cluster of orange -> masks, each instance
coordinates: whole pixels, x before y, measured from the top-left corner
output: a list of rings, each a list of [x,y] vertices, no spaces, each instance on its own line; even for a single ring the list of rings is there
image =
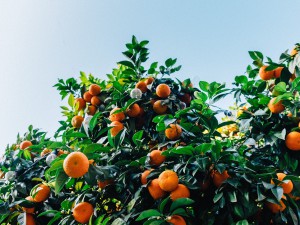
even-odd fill
[[[296,131],[291,131],[286,137],[286,138],[285,142],[288,149],[295,151],[300,151],[300,133]],[[260,76],[262,80],[266,80],[267,81],[273,79],[280,78],[280,77],[282,73],[283,67],[279,67],[274,70],[269,71],[265,69],[269,66],[264,65],[260,68],[259,72],[259,76]],[[277,114],[281,113],[285,110],[285,106],[281,100],[276,102],[276,97],[273,97],[268,104],[269,109],[273,114]],[[291,57],[294,57],[297,53],[298,55],[298,52],[295,47],[290,53]],[[291,81],[295,79],[296,77],[294,73],[291,78]],[[300,127],[300,123],[299,121],[298,127]],[[293,115],[288,115],[291,116]]]
[[[86,112],[89,115],[93,115],[96,113],[97,109],[97,108],[101,103],[101,99],[100,101],[99,94],[101,93],[101,89],[99,85],[95,84],[91,84],[89,88],[89,91],[88,91],[83,94],[83,98],[77,98],[75,101],[75,105],[79,112],[80,111],[86,109],[86,104],[89,103]],[[73,117],[71,123],[74,128],[80,128],[84,119],[82,116],[78,115],[77,115]]]
[[[173,201],[180,198],[189,198],[190,196],[190,192],[188,188],[183,184],[179,184],[179,179],[177,173],[171,170],[166,170],[160,174],[159,177],[149,181],[148,189],[149,193],[155,201],[163,197],[169,192],[170,194],[170,199]],[[181,216],[177,215],[173,215],[172,217],[167,219],[167,221],[176,225],[177,224],[186,224],[184,219]],[[144,185],[148,183],[147,178],[150,174],[152,170],[145,170],[141,175],[141,183]],[[176,220],[180,220],[177,223]]]

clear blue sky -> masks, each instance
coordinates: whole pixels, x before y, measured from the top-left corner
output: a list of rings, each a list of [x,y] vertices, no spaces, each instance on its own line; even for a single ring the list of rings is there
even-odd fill
[[[251,61],[247,55],[247,50],[258,50],[276,59],[282,51],[292,48],[295,43],[300,41],[299,17],[300,1],[259,0],[251,1],[230,0],[207,1],[197,0],[190,1],[172,0],[153,0],[149,1],[133,0],[96,1],[78,0],[28,0],[24,1],[4,0],[0,2],[0,95],[1,105],[0,116],[1,120],[0,133],[0,153],[8,143],[13,143],[19,131],[22,135],[30,124],[49,132],[50,137],[58,127],[58,122],[61,118],[59,106],[62,104],[58,92],[52,87],[59,78],[77,77],[80,71],[90,72],[95,75],[103,78],[115,66],[115,62],[123,59],[121,53],[124,49],[124,44],[128,42],[133,34],[137,36],[139,40],[146,39],[150,40],[150,60],[162,62],[169,57],[177,57],[179,64],[183,65],[182,71],[176,75],[181,79],[189,77],[196,81],[201,80],[225,82],[230,84],[233,80],[233,76],[244,73],[246,67]]]

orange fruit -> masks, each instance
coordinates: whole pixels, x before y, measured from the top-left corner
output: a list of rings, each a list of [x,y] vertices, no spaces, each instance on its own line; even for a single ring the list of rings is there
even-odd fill
[[[35,212],[35,208],[33,207],[29,208],[23,207],[22,208],[24,212],[33,214]],[[33,198],[31,197],[33,196],[29,196],[25,198],[27,200],[31,202],[34,202]]]
[[[153,179],[148,186],[148,190],[153,199],[156,200],[161,198],[167,193],[161,189],[158,183],[158,179]]]
[[[146,85],[149,85],[153,83],[154,79],[153,77],[148,77],[145,81]]]
[[[212,176],[214,185],[218,188],[221,186],[224,181],[225,181],[230,177],[227,171],[228,170],[224,170],[221,174],[216,170],[212,172]]]
[[[300,149],[300,133],[296,131],[293,131],[291,132],[286,136],[285,143],[287,147],[291,150],[295,151],[299,151]]]
[[[274,76],[275,78],[279,78],[281,75],[281,73],[284,67],[279,67],[275,69],[274,72]]]
[[[160,115],[166,113],[166,112],[168,108],[168,106],[166,105],[162,105],[162,101],[160,100],[156,101],[153,103],[153,108],[154,112]]]
[[[275,104],[274,103],[276,99],[276,97],[274,98],[272,98],[268,104],[268,107],[272,113],[277,114],[283,112],[285,110],[285,106],[283,105],[281,100]]]
[[[32,146],[32,142],[27,140],[26,140],[22,142],[21,141],[20,148],[22,150],[23,150],[29,147],[30,146]],[[28,150],[30,150],[29,148]]]
[[[143,94],[144,93],[147,92],[148,88],[147,90],[147,84],[145,82],[141,81],[139,81],[136,85],[135,87],[141,90]]]
[[[110,129],[111,136],[114,137],[122,130],[124,129],[124,125],[120,122],[118,121],[114,121],[109,125],[113,127]]]
[[[95,106],[99,106],[101,103],[100,99],[96,96],[93,96],[91,99],[91,104]]]
[[[165,130],[165,134],[167,138],[171,140],[175,140],[179,138],[180,138],[180,137],[182,133],[182,128],[177,124],[170,124],[170,127]]]
[[[91,98],[94,96],[90,94],[88,90],[87,93],[86,91],[83,95],[83,98],[85,101],[90,103],[91,102]]]
[[[114,180],[110,179],[102,181],[99,180],[98,183],[98,187],[102,189],[106,187],[106,186],[114,183]]]
[[[188,188],[186,186],[182,184],[178,184],[178,186],[175,190],[170,193],[170,197],[172,201],[174,201],[180,198],[189,198],[190,196],[190,192]]]
[[[125,119],[125,115],[124,112],[121,111],[117,113],[113,113],[116,111],[121,109],[119,108],[113,108],[115,109],[111,110],[109,118],[111,121],[119,121],[119,122]]]
[[[166,84],[159,84],[156,89],[156,95],[160,97],[161,98],[166,98],[171,94],[171,90],[169,86]]]
[[[150,164],[153,165],[158,166],[162,164],[164,162],[166,158],[165,156],[161,155],[162,151],[158,150],[152,150],[150,154]]]
[[[295,56],[298,52],[296,49],[296,47],[291,51],[290,55],[293,56]]]
[[[147,178],[148,176],[151,172],[151,170],[145,170],[141,175],[140,180],[141,178],[141,182],[143,185],[147,184]]]
[[[286,199],[286,198],[284,195],[280,201],[280,205],[274,203],[268,202],[266,204],[267,208],[269,208],[271,212],[276,214],[277,213],[281,212],[285,210],[286,206],[282,200],[282,199]]]
[[[39,185],[32,190],[32,194],[31,195],[33,199],[34,202],[42,202],[48,199],[50,195],[51,191],[50,187],[44,184],[41,184]]]
[[[75,128],[80,128],[84,119],[82,116],[76,115],[78,116],[74,116],[71,121],[72,126]]]
[[[92,96],[96,96],[100,94],[101,90],[100,86],[96,84],[92,84],[92,86],[91,84],[89,88],[89,92]]]
[[[183,217],[178,215],[173,215],[169,217],[169,219],[168,217],[166,221],[170,223],[170,224],[177,225],[186,225],[186,223]]]
[[[289,180],[288,183],[282,183],[277,186],[281,186],[283,189],[283,193],[290,194],[293,189],[293,185],[292,181]],[[282,173],[277,173],[277,179],[281,181],[283,181],[284,177],[285,179],[286,174]],[[271,184],[274,184],[273,180],[271,178]]]
[[[68,151],[64,151],[61,149],[59,149],[57,155],[58,156],[65,154],[68,154]]]
[[[89,166],[89,161],[85,154],[81,152],[72,152],[65,158],[63,164],[63,168],[65,172],[68,176],[73,178],[77,178],[81,177],[88,172]]]
[[[273,78],[274,78],[274,70],[268,71],[266,71],[266,68],[269,66],[262,66],[259,71],[259,76],[260,76],[262,80],[269,80]]]
[[[87,114],[92,116],[95,115],[96,111],[97,111],[97,107],[93,105],[90,105],[89,107],[88,105]]]
[[[126,111],[127,115],[130,117],[135,117],[139,116],[141,110],[139,105],[136,103],[135,103],[129,107]]]
[[[169,192],[173,191],[178,187],[179,179],[177,173],[171,170],[166,170],[159,175],[158,180],[160,188],[165,191]]]
[[[84,99],[80,98],[77,98],[74,102],[75,107],[77,108],[78,106],[78,111],[82,110],[86,107],[86,103]]]
[[[77,204],[76,205],[73,209],[73,216],[76,221],[83,224],[87,223],[94,212],[94,208],[90,203],[86,202],[82,202]]]
[[[52,152],[52,150],[50,149],[44,148],[40,155],[43,157],[44,156]]]
[[[32,214],[28,213],[26,213],[26,225],[35,225],[36,224],[34,218]]]

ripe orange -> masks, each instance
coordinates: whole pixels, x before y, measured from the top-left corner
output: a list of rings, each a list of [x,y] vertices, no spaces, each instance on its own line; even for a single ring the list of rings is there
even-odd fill
[[[286,136],[285,143],[287,147],[291,150],[295,151],[299,151],[300,149],[300,133],[296,131],[293,131],[291,132]]]
[[[99,180],[98,183],[98,187],[102,189],[106,187],[106,186],[114,183],[114,180],[110,179],[102,181]]]
[[[76,221],[83,224],[87,223],[94,212],[94,208],[90,203],[86,202],[80,202],[82,203],[78,203],[73,209],[73,216]]]
[[[113,137],[115,137],[120,131],[124,129],[124,125],[120,122],[118,121],[114,121],[109,125],[113,128],[110,129],[111,135]]]
[[[43,157],[44,156],[52,152],[52,150],[50,149],[44,148],[40,155]]]
[[[141,90],[143,94],[144,93],[147,92],[148,88],[147,89],[147,84],[145,82],[141,81],[139,81],[136,85],[135,87]]]
[[[170,128],[168,128],[165,130],[165,134],[167,138],[171,140],[175,140],[179,138],[180,138],[180,137],[182,133],[182,128],[177,124],[170,124]]]
[[[82,110],[86,107],[86,103],[84,99],[80,98],[77,98],[74,102],[76,109],[78,106],[78,111]]]
[[[286,199],[286,198],[284,195],[280,201],[280,205],[274,203],[268,202],[266,204],[267,208],[269,208],[271,212],[276,214],[277,213],[281,212],[285,210],[286,206],[282,200],[282,199]]]
[[[90,103],[91,102],[91,98],[94,96],[90,94],[88,90],[87,93],[86,91],[83,95],[83,98],[85,101]]]
[[[145,81],[146,85],[149,85],[153,83],[154,79],[153,77],[148,77]]]
[[[97,107],[93,105],[90,105],[89,107],[88,105],[87,114],[92,116],[93,114],[94,116],[97,110]]]
[[[126,111],[127,115],[130,117],[135,117],[139,116],[141,110],[140,106],[136,103],[135,103],[129,107]]]
[[[48,199],[50,195],[51,191],[50,187],[44,184],[41,184],[39,185],[33,189],[31,195],[33,199],[34,202],[42,202]]]
[[[75,128],[80,128],[84,119],[82,116],[76,115],[78,116],[74,116],[71,121],[72,126]]]
[[[63,164],[63,168],[65,172],[68,176],[73,178],[77,178],[81,177],[88,172],[89,166],[89,161],[85,154],[81,152],[72,152],[65,158]]]
[[[174,225],[186,225],[186,223],[183,217],[178,215],[173,215],[169,217],[169,219],[168,217],[166,221]]]
[[[166,113],[167,109],[168,109],[167,105],[162,105],[162,101],[160,100],[156,101],[153,103],[153,108],[154,112],[155,112],[160,115]]]
[[[68,151],[64,151],[61,149],[59,149],[57,155],[58,156],[65,154],[66,154],[70,153]]]
[[[166,84],[159,84],[156,89],[156,95],[160,97],[161,98],[166,98],[171,94],[171,90],[169,86]]]
[[[113,113],[116,111],[121,109],[119,108],[113,108],[115,109],[111,110],[109,118],[111,121],[119,121],[119,122],[125,119],[125,115],[124,112],[121,111],[117,113]]]
[[[221,186],[224,181],[225,181],[230,177],[227,171],[228,170],[224,170],[221,175],[217,170],[216,170],[212,172],[212,176],[214,185],[218,188]]]
[[[141,175],[140,180],[141,178],[141,182],[143,185],[147,184],[147,178],[148,176],[151,172],[151,170],[145,170]]]
[[[22,142],[21,141],[20,148],[22,150],[23,150],[29,147],[30,146],[32,146],[32,142],[27,140],[26,140]],[[28,150],[30,150],[29,148]]]
[[[92,86],[91,84],[89,88],[89,92],[92,96],[96,96],[100,94],[101,90],[100,86],[96,84],[92,84]]]
[[[163,152],[159,150],[152,150],[150,154],[150,164],[152,165],[159,166],[165,161],[166,157],[160,154]]]
[[[296,49],[296,47],[291,51],[290,55],[293,56],[295,56],[298,52]]]
[[[153,199],[156,200],[161,198],[167,193],[161,189],[158,183],[158,179],[153,179],[148,186],[148,190]]]
[[[36,224],[34,218],[32,214],[26,213],[26,225],[35,225]]]
[[[277,114],[283,112],[285,110],[285,106],[283,105],[281,100],[278,102],[274,104],[274,103],[276,99],[276,97],[274,98],[272,98],[268,104],[268,107],[272,113]]]
[[[275,69],[274,72],[274,76],[275,78],[279,78],[281,75],[281,73],[284,67],[279,67]]]
[[[188,188],[186,186],[182,184],[178,184],[178,186],[175,190],[170,193],[170,197],[172,201],[174,201],[180,198],[189,198],[190,196],[190,192]]]
[[[101,103],[100,99],[96,96],[93,96],[91,99],[91,104],[95,106],[99,106]]]
[[[274,70],[268,71],[266,71],[266,68],[269,66],[262,66],[259,71],[259,74],[262,80],[269,80],[274,78]]]
[[[159,175],[158,179],[159,185],[162,190],[170,192],[175,190],[178,186],[179,180],[177,173],[171,170],[166,170]]]
[[[292,181],[289,180],[288,183],[282,183],[277,186],[281,186],[283,189],[283,193],[290,194],[293,189],[293,185]],[[277,173],[277,179],[281,181],[283,181],[284,177],[285,179],[286,174],[282,173]],[[271,178],[271,184],[274,184],[273,180]]]
[[[33,214],[35,212],[35,208],[33,207],[29,208],[23,207],[22,208],[24,212]],[[31,202],[34,202],[33,198],[30,196],[26,197],[25,199]]]

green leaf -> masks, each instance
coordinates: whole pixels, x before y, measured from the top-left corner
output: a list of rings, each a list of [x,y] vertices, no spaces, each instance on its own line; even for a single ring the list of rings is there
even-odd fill
[[[151,209],[149,210],[143,211],[136,220],[136,221],[140,221],[147,218],[153,217],[156,216],[154,217],[159,217],[163,215],[157,210]]]
[[[215,203],[219,201],[223,196],[223,192],[219,192],[221,193],[218,193],[214,196],[213,201]]]
[[[183,207],[185,207],[193,204],[195,201],[191,199],[187,198],[180,198],[176,200],[171,204],[170,210],[171,212],[178,208]]]
[[[97,125],[99,116],[103,113],[101,112],[97,112],[92,118],[89,123],[89,127],[90,131],[93,131],[96,126]]]
[[[159,210],[162,214],[164,211],[165,207],[170,200],[169,196],[168,198],[166,198],[160,203],[159,208]]]
[[[68,103],[70,107],[73,107],[74,105],[74,95],[72,94],[70,94],[68,99]]]
[[[204,92],[208,92],[209,87],[209,83],[205,81],[200,81],[199,84],[200,89],[204,91]]]
[[[187,155],[193,155],[193,150],[195,149],[191,146],[188,146],[184,147],[180,147],[172,149],[171,153],[172,152],[176,154]]]
[[[105,147],[101,144],[94,143],[89,145],[84,149],[83,153],[86,154],[88,154],[96,152],[102,152],[107,153],[111,150],[110,149],[109,147]]]
[[[261,52],[255,51],[249,51],[249,53],[250,57],[254,60],[258,60],[263,61],[263,54]]]
[[[134,64],[129,61],[121,61],[117,63],[120,64],[130,68],[134,70],[135,70],[135,68]]]
[[[249,225],[249,224],[247,220],[241,220],[237,222],[236,225]]]
[[[141,144],[141,140],[143,135],[143,130],[141,130],[137,132],[133,135],[132,139],[135,145],[138,146]]]
[[[56,179],[55,186],[55,193],[56,195],[61,191],[68,180],[69,178],[67,174],[62,170],[58,170],[60,171],[57,171],[56,177],[55,181]]]
[[[271,190],[273,194],[277,199],[279,201],[280,201],[283,195],[283,188],[280,186],[278,186],[271,189]]]

